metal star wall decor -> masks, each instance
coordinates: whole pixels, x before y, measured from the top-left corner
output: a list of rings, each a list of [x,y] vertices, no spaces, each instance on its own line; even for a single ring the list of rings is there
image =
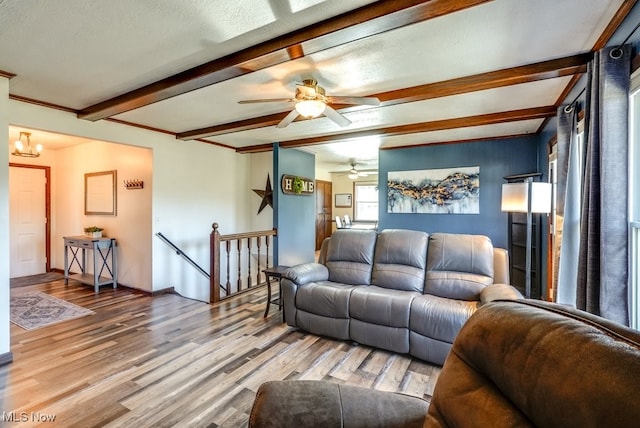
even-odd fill
[[[267,205],[273,208],[273,192],[271,184],[269,175],[268,174],[265,190],[255,189],[251,189],[262,198],[261,204],[258,211],[258,215]]]

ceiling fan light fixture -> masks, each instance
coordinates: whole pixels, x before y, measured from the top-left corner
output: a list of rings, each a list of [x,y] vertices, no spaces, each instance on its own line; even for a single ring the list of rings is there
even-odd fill
[[[358,173],[353,171],[348,174],[348,178],[352,180],[356,180],[358,177]]]
[[[319,100],[304,100],[299,102],[295,106],[295,110],[302,116],[308,118],[314,118],[319,116],[325,111],[326,105],[325,103]]]
[[[14,150],[12,154],[16,156],[29,157],[39,157],[41,152],[43,148],[41,144],[36,144],[35,151],[31,145],[30,138],[31,132],[20,132],[18,140],[15,141],[14,146]]]

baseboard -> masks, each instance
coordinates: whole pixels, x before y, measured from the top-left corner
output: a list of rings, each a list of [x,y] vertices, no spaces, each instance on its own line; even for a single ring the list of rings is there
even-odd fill
[[[145,290],[135,287],[123,284],[118,281],[117,287],[125,288],[137,292],[154,297],[159,296],[165,294],[177,294],[174,287],[170,287],[158,290],[150,291]],[[57,272],[63,274],[64,274],[64,270],[55,268],[50,270],[53,272]]]
[[[6,352],[8,353],[0,354],[0,366],[6,365],[12,362],[13,362],[13,356],[11,352]]]
[[[170,287],[158,290],[150,291],[145,290],[134,287],[120,283],[116,286],[119,288],[125,288],[134,292],[139,293],[153,297],[154,297],[166,294],[176,294],[174,287]]]
[[[154,297],[166,294],[177,294],[174,287],[168,287],[168,288],[157,290],[155,290],[150,294]]]

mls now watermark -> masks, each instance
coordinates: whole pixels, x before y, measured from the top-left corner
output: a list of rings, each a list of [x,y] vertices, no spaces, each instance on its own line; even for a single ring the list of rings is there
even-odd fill
[[[53,414],[48,414],[36,412],[6,412],[2,411],[2,418],[0,422],[15,422],[13,423],[30,422],[42,423],[49,422],[54,422],[57,416]]]

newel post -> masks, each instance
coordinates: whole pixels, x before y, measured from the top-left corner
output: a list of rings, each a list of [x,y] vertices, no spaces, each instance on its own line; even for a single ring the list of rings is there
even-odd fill
[[[213,229],[210,235],[210,303],[215,303],[220,301],[220,236],[217,223],[213,223],[212,228]]]

